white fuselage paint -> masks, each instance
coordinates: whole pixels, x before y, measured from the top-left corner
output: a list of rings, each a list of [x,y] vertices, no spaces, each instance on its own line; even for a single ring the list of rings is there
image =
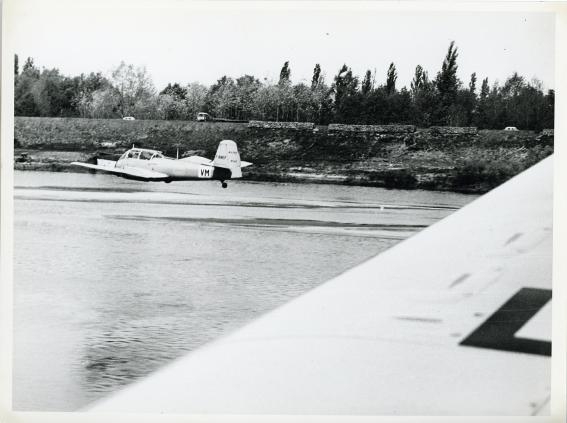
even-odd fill
[[[214,171],[214,166],[199,164],[188,161],[165,158],[155,158],[148,160],[129,158],[119,159],[116,163],[116,168],[137,168],[149,170],[166,174],[170,176],[172,180],[212,179]]]

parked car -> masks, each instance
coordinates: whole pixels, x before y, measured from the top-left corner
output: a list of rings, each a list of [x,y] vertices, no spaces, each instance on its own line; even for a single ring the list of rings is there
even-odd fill
[[[507,126],[509,127],[505,127],[504,130],[507,131],[518,131],[517,127],[513,126]]]
[[[131,121],[135,120],[135,118],[131,116],[127,116],[122,118],[124,120]]]
[[[197,121],[211,121],[213,120],[212,116],[211,116],[207,113],[203,112],[199,112],[197,115]]]

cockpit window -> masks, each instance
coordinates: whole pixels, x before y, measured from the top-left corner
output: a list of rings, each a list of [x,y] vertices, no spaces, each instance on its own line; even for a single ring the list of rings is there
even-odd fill
[[[138,157],[142,160],[150,160],[152,158],[153,152],[145,151],[141,151],[140,153],[140,157]]]
[[[135,150],[132,150],[128,152],[128,158],[135,159],[137,159],[139,155],[140,152]]]
[[[153,159],[159,159],[163,158],[163,155],[160,153],[155,153],[152,158]]]

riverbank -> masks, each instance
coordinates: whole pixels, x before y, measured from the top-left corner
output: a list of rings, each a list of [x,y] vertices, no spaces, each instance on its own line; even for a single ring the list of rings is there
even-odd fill
[[[325,183],[407,189],[419,189],[479,193],[484,193],[553,153],[553,135],[522,131],[518,132],[462,130],[399,128],[385,127],[363,132],[359,128],[295,127],[252,127],[245,123],[224,123],[169,121],[138,121],[42,118],[28,118],[16,117],[15,122],[15,169],[78,172],[83,170],[68,164],[72,161],[87,161],[97,157],[115,157],[133,145],[161,150],[168,155],[175,156],[178,148],[180,157],[196,154],[212,158],[221,139],[233,139],[238,143],[242,158],[255,164],[243,170],[244,179],[260,181]]]

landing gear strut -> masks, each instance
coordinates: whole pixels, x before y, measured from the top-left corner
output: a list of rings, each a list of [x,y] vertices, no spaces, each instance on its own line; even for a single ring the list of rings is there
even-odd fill
[[[224,188],[224,189],[228,187],[226,186],[228,186],[226,182],[222,182],[222,188]]]

